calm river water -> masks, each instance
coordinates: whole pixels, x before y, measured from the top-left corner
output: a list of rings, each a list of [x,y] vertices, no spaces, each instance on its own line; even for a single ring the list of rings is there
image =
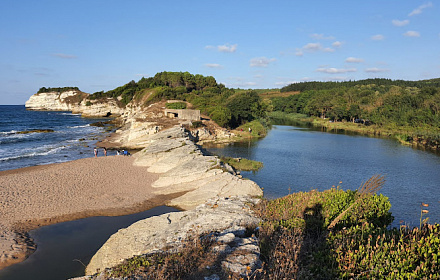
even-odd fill
[[[85,267],[96,252],[107,240],[110,236],[122,228],[128,227],[135,222],[150,217],[172,212],[179,211],[177,209],[165,206],[159,206],[146,211],[130,215],[111,217],[93,217],[51,225],[39,228],[29,233],[38,246],[36,251],[25,261],[0,270],[0,280],[58,280],[67,279],[84,275]]]
[[[385,175],[386,183],[380,192],[389,197],[392,205],[392,212],[395,219],[393,226],[398,226],[400,222],[413,226],[418,226],[420,217],[420,203],[428,203],[430,222],[440,222],[440,156],[432,153],[419,150],[404,146],[393,140],[352,135],[328,133],[300,127],[274,125],[265,138],[257,141],[245,143],[235,143],[224,148],[206,147],[207,150],[215,154],[236,157],[242,157],[264,162],[264,167],[258,172],[242,172],[242,175],[256,182],[264,189],[265,197],[270,198],[280,197],[296,191],[308,191],[312,189],[323,190],[328,189],[342,181],[341,188],[346,189],[356,189],[373,175],[378,174]]]

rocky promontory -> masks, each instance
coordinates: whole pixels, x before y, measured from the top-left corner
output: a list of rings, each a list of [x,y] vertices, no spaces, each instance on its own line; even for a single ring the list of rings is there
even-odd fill
[[[145,148],[134,155],[135,159],[134,166],[146,166],[148,172],[159,174],[159,178],[153,183],[154,193],[159,195],[182,194],[167,203],[167,205],[187,210],[182,212],[166,214],[159,217],[152,217],[136,223],[126,229],[121,230],[110,238],[93,257],[86,270],[87,274],[92,274],[114,266],[131,257],[171,247],[176,247],[179,242],[197,233],[216,232],[243,230],[257,227],[259,220],[253,216],[247,204],[256,202],[252,197],[262,196],[263,192],[256,183],[250,180],[239,179],[236,175],[229,173],[218,157],[205,155],[201,149],[189,139],[189,134],[182,126],[175,126],[169,129],[161,131],[149,137],[149,143]]]
[[[216,156],[208,155],[195,142],[229,139],[234,135],[227,130],[212,124],[207,120],[200,121],[204,124],[201,128],[193,127],[192,121],[180,118],[171,118],[165,114],[166,102],[162,101],[147,105],[141,100],[131,102],[122,108],[115,99],[90,100],[80,91],[73,91],[36,93],[26,103],[27,108],[33,110],[64,110],[80,113],[84,116],[117,116],[121,125],[111,136],[101,141],[99,145],[110,148],[141,149],[134,154],[133,168],[145,168],[145,172],[158,174],[158,178],[151,184],[153,195],[173,198],[164,203],[185,211],[145,219],[115,233],[101,248],[92,259],[86,270],[87,274],[93,274],[110,268],[121,263],[126,259],[135,256],[173,248],[178,251],[180,242],[189,238],[196,238],[201,234],[214,233],[224,243],[221,247],[224,266],[230,270],[239,273],[246,272],[248,267],[257,268],[259,264],[259,250],[255,238],[244,234],[254,230],[259,222],[250,209],[249,205],[256,203],[263,192],[255,182],[243,179],[237,175],[231,167],[224,163]],[[237,259],[236,255],[228,256],[239,246],[241,252],[249,251]]]
[[[64,92],[58,91],[40,92],[33,95],[25,102],[25,107],[30,110],[64,111],[70,111],[76,114],[81,114],[85,117],[99,117],[118,116],[123,114],[124,108],[118,104],[118,102],[112,98],[108,98],[101,100],[91,100],[86,98],[90,95],[75,89],[63,91]]]

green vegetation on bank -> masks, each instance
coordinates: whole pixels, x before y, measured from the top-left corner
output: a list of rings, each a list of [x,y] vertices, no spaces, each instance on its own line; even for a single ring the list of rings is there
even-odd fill
[[[263,167],[263,163],[258,161],[251,160],[244,158],[220,157],[221,161],[228,164],[234,168],[234,169],[242,171],[257,171]]]
[[[358,201],[342,218],[332,230],[328,228],[333,219],[355,202],[359,191],[343,191],[337,187],[323,192],[316,191],[295,193],[272,201],[266,201],[260,206],[259,214],[264,220],[261,227],[260,234],[262,257],[265,262],[263,279],[271,279],[275,276],[279,279],[436,279],[440,277],[439,267],[440,251],[440,225],[425,225],[421,228],[409,229],[405,227],[389,229],[388,227],[392,220],[390,209],[391,205],[386,197],[379,195],[369,195]]]
[[[79,88],[77,87],[53,87],[55,88],[50,87],[46,88],[47,87],[41,87],[38,91],[37,93],[57,92],[61,92],[60,93],[67,91],[76,90],[74,91],[79,91]]]
[[[279,111],[287,114],[298,113],[312,118],[307,121],[334,129],[343,129],[378,135],[391,135],[404,142],[419,144],[435,149],[440,148],[440,79],[420,81],[394,81],[386,79],[371,79],[354,82],[312,82],[293,84],[281,89],[280,92],[298,90],[302,92],[284,97],[275,97],[270,99],[274,111]],[[281,114],[274,114],[275,118],[282,119]]]
[[[204,233],[199,237],[185,241],[178,252],[165,252],[135,257],[107,272],[107,277],[143,277],[147,279],[199,279],[216,273],[222,279],[363,279],[440,279],[440,273],[438,269],[440,260],[440,224],[431,225],[425,224],[418,228],[411,229],[407,227],[389,228],[393,218],[390,212],[391,204],[386,196],[374,194],[384,182],[383,177],[375,176],[366,182],[356,191],[348,190],[344,191],[338,186],[322,192],[315,190],[295,193],[273,200],[263,200],[253,208],[255,212],[262,220],[257,235],[260,247],[260,258],[263,262],[262,268],[250,273],[244,278],[222,268],[217,251],[211,248],[219,245],[212,240],[213,233]]]
[[[187,108],[187,104],[184,102],[175,102],[173,103],[168,103],[166,104],[166,108],[171,109],[185,109]]]

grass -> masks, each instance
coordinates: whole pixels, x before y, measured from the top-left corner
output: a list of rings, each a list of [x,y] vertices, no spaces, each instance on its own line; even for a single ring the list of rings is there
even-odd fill
[[[244,124],[240,126],[234,130],[234,133],[244,138],[258,138],[265,137],[267,134],[267,129],[260,120],[254,120],[252,121]]]
[[[243,158],[238,159],[230,157],[221,157],[221,161],[228,164],[234,168],[234,169],[242,171],[257,171],[263,167],[263,163],[258,161],[251,160]]]
[[[196,238],[183,243],[183,249],[176,253],[164,252],[132,258],[107,273],[107,277],[126,277],[122,279],[201,279],[215,273],[222,279],[386,279],[440,279],[440,225],[425,224],[418,228],[388,228],[393,219],[390,212],[391,204],[386,196],[374,194],[384,183],[383,177],[376,175],[355,191],[344,191],[338,186],[322,192],[316,191],[294,193],[274,200],[264,200],[253,209],[262,220],[258,234],[263,267],[246,277],[238,276],[221,268],[219,261],[219,255],[210,249],[214,240],[207,238]],[[429,205],[421,204],[422,213]],[[335,223],[333,227],[328,226]]]

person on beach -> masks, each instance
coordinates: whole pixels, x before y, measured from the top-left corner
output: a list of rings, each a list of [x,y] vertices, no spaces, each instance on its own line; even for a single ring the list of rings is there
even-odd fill
[[[107,156],[107,150],[104,146],[103,151],[104,149],[104,156]]]
[[[94,154],[96,158],[98,155],[98,150],[95,146],[94,150]]]

